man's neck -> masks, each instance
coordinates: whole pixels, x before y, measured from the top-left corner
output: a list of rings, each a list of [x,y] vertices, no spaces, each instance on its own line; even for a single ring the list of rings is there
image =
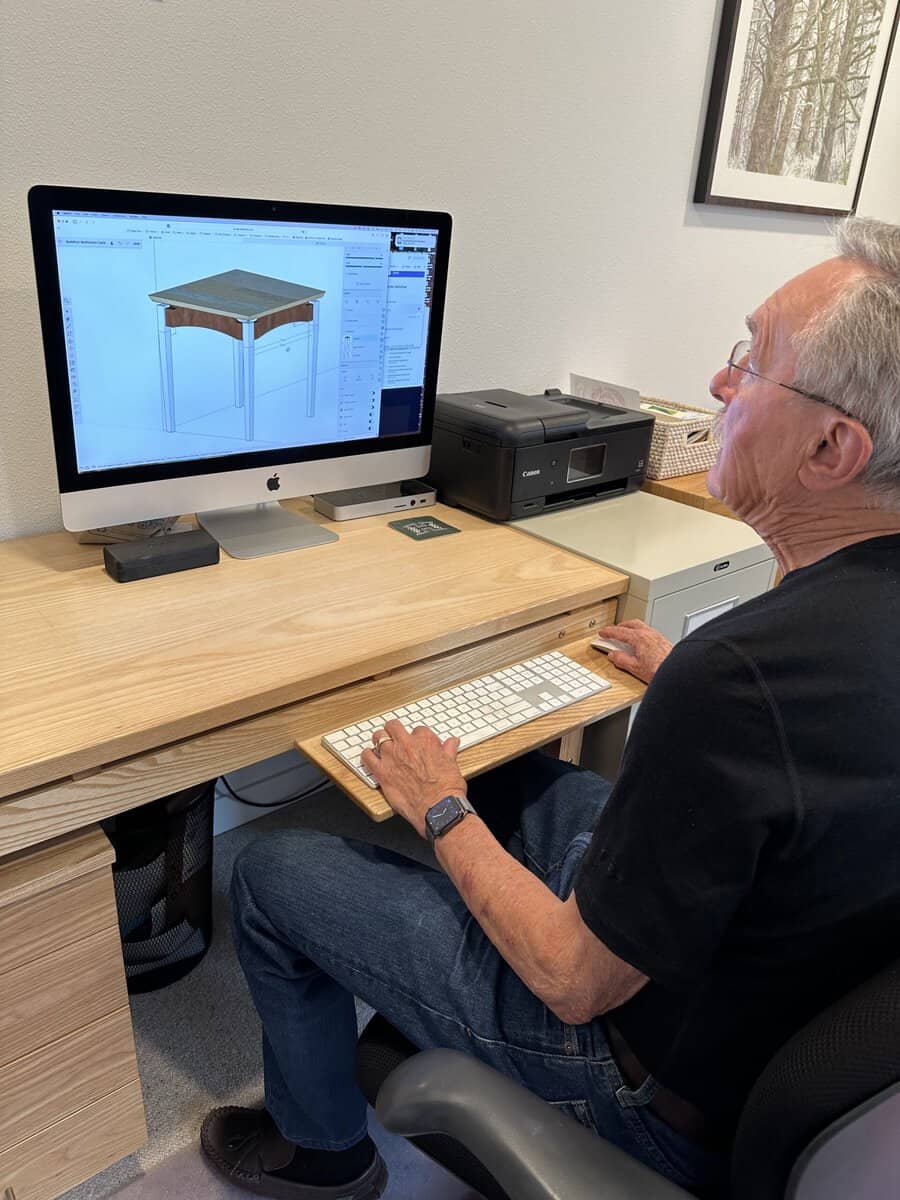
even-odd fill
[[[783,574],[819,561],[848,546],[877,537],[900,533],[900,513],[867,507],[855,507],[836,511],[777,511],[769,509],[744,517],[774,552]]]

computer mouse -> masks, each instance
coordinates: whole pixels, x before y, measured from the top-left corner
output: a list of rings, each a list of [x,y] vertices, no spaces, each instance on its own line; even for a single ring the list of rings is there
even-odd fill
[[[623,642],[616,639],[597,636],[590,642],[593,647],[608,653],[611,651],[621,651],[633,655],[634,651],[632,647]]]

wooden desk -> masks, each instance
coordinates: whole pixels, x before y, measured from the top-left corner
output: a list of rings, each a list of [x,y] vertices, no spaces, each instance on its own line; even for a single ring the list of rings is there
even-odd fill
[[[740,519],[724,504],[710,495],[706,486],[707,470],[695,473],[658,480],[646,479],[643,485],[643,490],[670,499],[738,520]]]
[[[0,543],[0,694],[4,699],[4,736],[0,749],[0,857],[281,751],[344,723],[346,688],[419,664],[426,673],[410,682],[416,696],[580,637],[612,614],[627,577],[515,530],[440,505],[429,511],[462,532],[418,543],[389,528],[390,515],[334,524],[313,511],[308,501],[294,507],[340,534],[340,542],[250,561],[224,557],[217,566],[119,585],[102,571],[100,547],[80,546],[66,533]]]
[[[305,502],[293,506],[341,535],[337,543],[260,559],[224,559],[215,567],[120,585],[102,571],[100,547],[80,546],[66,533],[0,543],[0,684],[4,734],[0,748],[0,889],[48,851],[48,841],[79,858],[79,831],[112,814],[283,751],[352,720],[362,704],[375,711],[402,696],[409,700],[543,650],[562,647],[583,658],[592,629],[612,620],[627,577],[518,531],[439,506],[429,511],[461,532],[419,543],[388,527],[389,516],[330,524]],[[470,749],[459,760],[471,774],[637,701],[644,688],[593,653],[590,662],[616,684],[601,696]],[[128,1130],[98,1141],[94,1158],[71,1156],[71,1170],[26,1185],[6,1152],[0,1155],[0,1191],[18,1181],[17,1200],[47,1200],[140,1144],[141,1111],[135,1112],[132,1088]],[[28,912],[38,940],[62,901],[55,894]],[[29,1104],[32,1075],[22,1069],[11,1105]],[[378,819],[388,815],[379,795],[365,788],[372,813]],[[57,1113],[53,1130],[58,1148],[66,1133]],[[102,901],[85,899],[84,910],[90,918]],[[41,959],[28,979],[40,986]],[[86,939],[77,945],[89,956],[93,944]],[[0,971],[0,997],[10,975]],[[109,927],[108,907],[99,925]]]

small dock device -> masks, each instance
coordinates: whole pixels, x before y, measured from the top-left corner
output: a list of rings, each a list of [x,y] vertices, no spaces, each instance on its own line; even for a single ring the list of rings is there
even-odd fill
[[[399,482],[347,489],[317,494],[313,498],[316,511],[334,520],[343,520],[421,508],[436,503],[436,488],[419,480],[408,480]]]

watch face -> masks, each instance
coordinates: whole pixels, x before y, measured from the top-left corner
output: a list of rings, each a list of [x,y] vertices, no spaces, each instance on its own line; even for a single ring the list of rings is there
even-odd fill
[[[425,817],[426,827],[432,838],[439,836],[458,822],[466,812],[457,796],[449,795],[444,797],[429,808]]]
[[[455,797],[447,796],[439,801],[428,811],[432,818],[432,823],[438,831],[441,829],[449,818],[455,817],[459,811],[459,805]]]

